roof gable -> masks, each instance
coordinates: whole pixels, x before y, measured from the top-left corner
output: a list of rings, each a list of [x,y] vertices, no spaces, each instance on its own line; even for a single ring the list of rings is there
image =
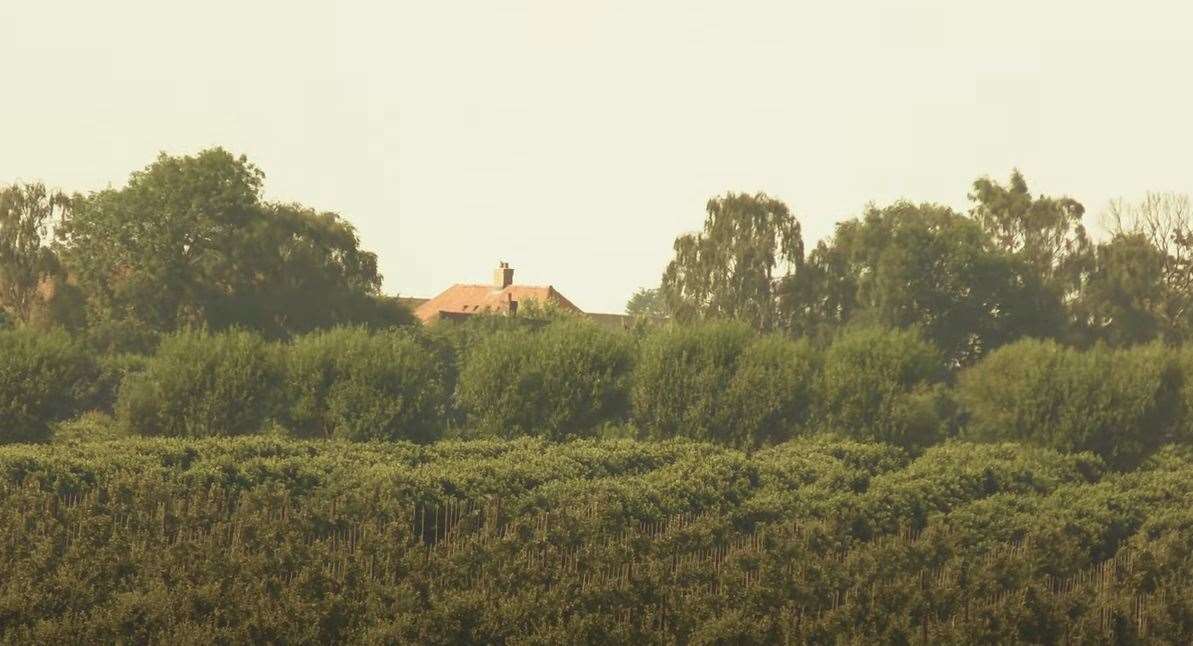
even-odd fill
[[[538,286],[510,285],[503,288],[498,288],[492,285],[456,284],[435,297],[419,305],[415,310],[415,314],[420,320],[427,322],[437,319],[441,312],[470,314],[487,312],[494,313],[508,313],[516,307],[510,304],[530,301],[551,302],[565,309],[578,312],[582,311],[551,286]]]

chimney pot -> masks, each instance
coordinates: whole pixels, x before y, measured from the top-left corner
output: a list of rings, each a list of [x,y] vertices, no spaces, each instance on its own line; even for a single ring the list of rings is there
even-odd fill
[[[513,281],[513,274],[514,270],[510,268],[508,262],[500,262],[498,267],[495,272],[494,277],[494,284],[497,289],[503,289],[511,285]]]

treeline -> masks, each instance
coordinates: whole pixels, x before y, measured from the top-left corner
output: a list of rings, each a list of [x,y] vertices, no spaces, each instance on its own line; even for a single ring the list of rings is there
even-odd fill
[[[1177,346],[1189,339],[1193,329],[1193,203],[1184,195],[1155,193],[1138,202],[1114,201],[1099,213],[1107,238],[1098,240],[1087,231],[1085,206],[1073,198],[1035,195],[1017,170],[1005,184],[985,177],[973,182],[966,214],[940,204],[901,202],[867,207],[861,216],[838,223],[832,236],[813,245],[804,242],[800,222],[786,204],[767,195],[730,193],[709,200],[703,230],[676,238],[673,256],[657,288],[638,291],[627,304],[628,312],[680,321],[736,320],[758,330],[826,341],[847,325],[865,325],[918,330],[954,367],[970,365],[1000,346],[1024,338],[1048,339],[1084,349],[1100,343],[1122,348],[1157,341]],[[336,214],[263,199],[264,174],[246,159],[215,147],[192,156],[161,156],[120,187],[84,194],[66,194],[33,182],[0,188],[0,324],[67,329],[102,353],[151,352],[162,336],[186,329],[250,329],[273,341],[346,324],[377,329],[413,323],[411,315],[393,298],[382,296],[376,255],[363,249],[354,228]]]
[[[95,351],[107,353],[150,352],[164,335],[183,329],[251,329],[273,340],[336,325],[365,325],[378,328],[411,323],[412,315],[393,298],[381,296],[376,254],[363,250],[354,228],[335,213],[317,211],[299,204],[267,202],[262,196],[265,175],[245,158],[216,147],[193,156],[162,156],[144,169],[133,173],[124,186],[85,194],[68,194],[35,182],[0,187],[0,325],[65,329],[83,338]]]
[[[1187,451],[1164,450],[1130,473],[1109,472],[1095,456],[1014,445],[938,445],[915,457],[890,445],[806,438],[750,454],[698,442],[499,441],[341,444],[239,438],[195,440],[137,439],[118,442],[0,448],[0,643],[490,643],[765,644],[788,643],[1189,643],[1193,633],[1193,554],[1193,464]]]
[[[984,177],[973,183],[968,214],[937,204],[904,202],[867,208],[861,217],[838,223],[833,235],[806,252],[799,222],[784,203],[764,194],[729,194],[709,200],[703,230],[676,239],[673,257],[657,290],[640,290],[627,305],[631,312],[683,320],[730,319],[743,321],[758,329],[812,337],[829,336],[848,324],[873,324],[897,328],[916,328],[955,365],[970,365],[997,347],[1021,338],[1051,339],[1081,348],[1101,342],[1120,348],[1158,340],[1175,345],[1189,340],[1193,327],[1193,205],[1185,195],[1151,194],[1138,203],[1115,201],[1100,215],[1109,237],[1099,242],[1086,231],[1084,206],[1074,199],[1032,195],[1023,176],[1015,171],[1006,185]]]
[[[886,442],[915,451],[951,438],[1020,442],[1067,451],[1092,451],[1116,467],[1130,467],[1164,445],[1193,439],[1193,351],[1159,345],[1078,350],[1049,341],[1025,340],[1006,345],[969,367],[951,372],[949,359],[914,331],[852,326],[826,344],[756,332],[742,323],[712,322],[624,332],[608,330],[579,319],[562,319],[540,326],[502,317],[486,317],[456,324],[372,331],[362,328],[338,328],[274,343],[252,332],[181,332],[166,336],[155,354],[96,356],[64,332],[42,333],[27,329],[0,331],[0,437],[9,442],[110,434],[147,436],[202,437],[273,433],[302,438],[431,441],[446,437],[538,437],[555,440],[589,437],[690,438],[745,449],[777,445],[798,436],[827,432],[851,439]],[[101,412],[70,420],[87,409]]]

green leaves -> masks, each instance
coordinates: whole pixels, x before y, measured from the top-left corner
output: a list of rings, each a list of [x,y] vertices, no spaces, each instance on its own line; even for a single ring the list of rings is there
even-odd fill
[[[883,209],[870,207],[863,218],[838,224],[833,239],[819,244],[802,270],[784,284],[783,311],[793,332],[818,337],[849,323],[904,328],[915,327],[955,365],[966,365],[997,346],[1025,335],[1058,334],[1064,327],[1059,301],[1050,297],[1021,262],[994,247],[976,222],[939,205],[899,202]]]
[[[825,352],[823,376],[817,394],[816,421],[823,429],[864,441],[881,441],[912,449],[922,448],[940,439],[944,431],[944,405],[941,383],[946,372],[939,353],[915,332],[869,328],[856,328],[845,331]]]
[[[740,320],[757,329],[770,329],[778,322],[776,285],[794,272],[803,261],[804,249],[800,226],[785,204],[762,193],[753,195],[729,193],[709,201],[703,231],[678,237],[674,244],[675,255],[663,274],[661,290],[667,310],[681,321],[724,318]]]
[[[519,329],[498,332],[483,339],[467,355],[462,365],[458,390],[460,405],[481,433],[503,437],[531,435],[555,440],[593,435],[599,425],[622,422],[628,413],[629,380],[634,359],[632,341],[627,334],[609,331],[586,321],[569,318],[555,321],[539,330]]]
[[[1101,345],[1084,352],[1062,347],[1052,342],[1027,340],[1002,348],[959,376],[958,396],[968,416],[967,437],[988,440],[1011,440],[1069,451],[1092,451],[1118,468],[1132,467],[1161,446],[1176,439],[1183,417],[1177,389],[1183,378],[1171,352],[1160,344],[1115,350]]]
[[[1094,456],[1012,445],[946,444],[913,459],[891,446],[815,437],[750,454],[694,442],[491,440],[432,444],[307,442],[269,438],[144,439],[0,448],[0,639],[18,643],[81,641],[344,643],[697,643],[701,640],[752,643],[916,643],[926,634],[930,643],[1190,642],[1187,582],[1193,574],[1193,461],[1171,449],[1132,474],[1107,474]]]
[[[30,322],[38,304],[48,299],[38,292],[60,273],[57,259],[48,246],[50,226],[58,224],[69,210],[71,201],[66,195],[47,189],[43,183],[30,183],[0,187],[0,312],[21,322]]]
[[[282,365],[279,351],[255,333],[235,331],[216,334],[188,331],[168,336],[141,371],[129,375],[122,383],[116,407],[118,422],[129,433],[148,436],[195,437],[247,435],[262,432],[266,422],[275,416],[282,401],[281,385]]]
[[[290,406],[284,418],[290,431],[300,437],[318,437],[354,440],[403,440],[424,442],[438,439],[446,426],[449,397],[446,369],[425,342],[412,332],[399,330],[372,332],[362,328],[339,328],[301,337],[285,350],[286,374],[284,386]]]
[[[50,423],[71,418],[86,403],[89,385],[96,379],[98,371],[94,359],[75,341],[61,331],[43,333],[27,328],[0,330],[0,443],[45,441],[51,434]]]
[[[80,199],[62,228],[62,253],[68,268],[86,297],[92,327],[113,321],[163,334],[192,326],[219,329],[245,327],[276,339],[345,322],[381,326],[411,322],[410,314],[376,299],[381,280],[375,254],[361,250],[355,229],[337,216],[293,204],[271,204],[261,201],[264,174],[245,159],[215,147],[193,156],[173,157],[164,154],[144,170],[134,173],[124,188],[99,192]]]

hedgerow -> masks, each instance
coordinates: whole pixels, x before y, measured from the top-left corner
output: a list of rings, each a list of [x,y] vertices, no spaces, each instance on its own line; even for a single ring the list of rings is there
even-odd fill
[[[444,429],[450,394],[444,369],[427,342],[407,330],[372,332],[363,328],[341,328],[301,337],[284,349],[285,369],[282,390],[288,400],[284,417],[286,428],[299,437],[331,437],[355,440],[396,440],[431,441],[438,438]]]
[[[87,398],[87,392],[98,371],[94,359],[75,341],[61,331],[42,333],[28,328],[0,329],[0,443],[42,441],[50,437],[52,423],[69,418],[81,407]]]
[[[966,436],[986,440],[1011,440],[1069,451],[1092,451],[1116,467],[1131,467],[1160,447],[1177,439],[1181,422],[1180,392],[1182,377],[1171,350],[1158,344],[1127,349],[1113,349],[1099,345],[1085,352],[1063,347],[1053,342],[1028,340],[1002,347],[960,376],[957,393],[968,415]]]
[[[633,348],[628,335],[611,332],[581,320],[560,319],[539,330],[515,329],[492,334],[471,349],[462,365],[458,387],[459,403],[469,419],[481,433],[498,437],[539,436],[551,439],[590,436],[600,424],[622,422],[628,413],[630,376],[633,364]]]
[[[913,458],[897,447],[816,436],[750,454],[696,442],[515,441],[348,443],[270,438],[146,439],[0,447],[0,643],[192,642],[607,643],[898,643],[1133,642],[1188,643],[1193,632],[1189,582],[1193,573],[1193,460],[1179,448],[1160,451],[1133,473],[1105,471],[1096,457],[1011,445],[946,444]]]

